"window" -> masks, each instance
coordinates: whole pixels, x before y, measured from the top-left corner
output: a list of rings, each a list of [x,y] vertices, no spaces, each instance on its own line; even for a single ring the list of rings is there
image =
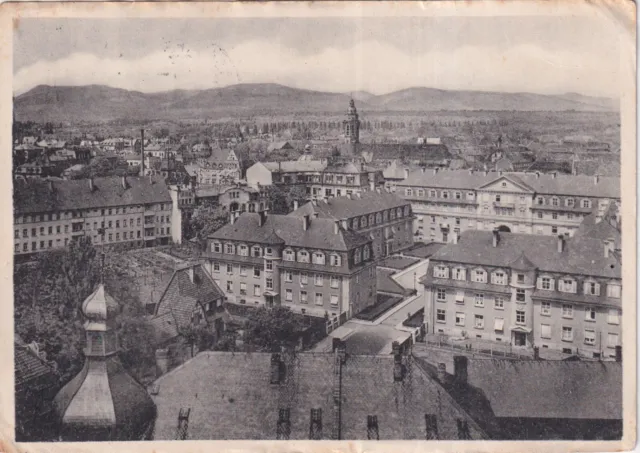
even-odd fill
[[[313,263],[315,264],[324,265],[325,263],[325,258],[324,254],[319,252],[315,252],[314,254],[313,252]]]
[[[478,329],[483,329],[484,327],[484,317],[485,316],[476,314],[474,318],[474,327]]]
[[[233,292],[233,282],[231,281],[227,281],[226,284],[226,291],[230,293]]]
[[[501,195],[495,195],[495,202],[499,203],[501,200]]]
[[[331,276],[330,279],[330,287],[336,289],[334,288],[339,288],[339,283],[340,281],[338,277]]]
[[[464,268],[455,268],[453,271],[453,279],[458,280],[465,280],[466,278],[466,273]]]
[[[437,288],[436,295],[436,299],[439,301],[445,301],[446,299],[446,289],[442,288]]]
[[[260,285],[254,285],[254,296],[261,296],[261,289]]]
[[[252,249],[252,256],[255,257],[261,257],[262,255],[262,248],[259,246],[253,246]],[[289,261],[291,261],[290,259]]]
[[[474,302],[475,306],[478,307],[484,307],[484,295],[480,293],[476,293],[475,295]]]
[[[557,220],[558,218],[558,213],[554,212],[553,214],[552,212],[552,218],[553,220]]]
[[[265,286],[267,290],[273,290],[273,279],[269,277],[265,279]]]
[[[28,229],[23,229],[22,231],[23,235],[23,239],[24,238],[28,237]],[[58,231],[57,232],[59,233],[60,228],[59,226],[57,227]]]
[[[438,431],[437,418],[435,414],[425,414],[426,434],[426,440],[435,440],[439,439]]]
[[[305,273],[301,273],[300,276],[300,283],[304,285],[308,283],[308,275]]]
[[[265,260],[265,270],[269,271],[273,271],[273,261],[271,260]]]
[[[573,207],[574,205],[574,199],[572,198],[567,198],[565,201],[566,206],[569,207]]]
[[[486,273],[485,271],[481,269],[478,269],[474,271],[474,281],[476,282],[485,283],[486,281]]]
[[[231,264],[227,264],[227,272],[228,274],[232,274],[233,272],[233,265]]]
[[[516,311],[516,324],[525,324],[525,311],[517,310]]]
[[[559,288],[558,288],[561,292],[574,293],[576,292],[576,283],[573,279],[564,278],[559,281]]]
[[[446,266],[438,265],[434,267],[434,277],[439,278],[448,278],[448,269]]]
[[[541,314],[544,315],[549,316],[551,313],[551,303],[549,302],[542,302],[541,305]]]
[[[610,324],[618,325],[620,322],[620,311],[617,309],[609,309],[608,313],[607,322]]]
[[[573,306],[568,304],[563,304],[562,307],[562,317],[567,318],[573,318]]]
[[[542,324],[540,325],[541,329],[540,334],[541,338],[545,338],[550,339],[551,337],[551,326],[547,324]]]
[[[582,208],[591,208],[591,201],[587,199],[583,199],[585,200],[582,200]]]
[[[245,282],[241,282],[240,285],[240,294],[242,295],[246,295],[247,291],[247,286]]]
[[[285,292],[285,300],[288,301],[292,301],[293,299],[293,293],[291,289],[286,289]]]
[[[323,305],[324,303],[323,298],[323,294],[321,293],[315,293],[315,304],[318,305]]]
[[[618,334],[614,333],[608,333],[607,338],[607,346],[610,348],[614,348],[619,345],[618,340]]]
[[[446,323],[446,311],[443,309],[437,309],[436,317],[436,321],[439,323]]]
[[[455,199],[459,199],[457,200],[461,199],[461,192],[457,191],[454,194]]]
[[[596,311],[595,309],[591,307],[587,307],[586,309],[585,307],[585,320],[588,321],[595,321],[596,319]]]
[[[291,271],[285,271],[284,274],[284,280],[287,282],[292,282],[293,280],[293,275]]]
[[[621,296],[621,286],[616,284],[608,284],[607,287],[607,297],[616,298],[620,298]]]
[[[265,255],[270,256],[271,256],[273,252],[271,247],[266,247],[265,250]]]
[[[364,245],[366,246],[363,246],[363,260],[368,260],[370,257],[370,250],[368,245]]]
[[[357,264],[361,262],[361,252],[360,248],[359,248],[355,250],[354,255],[354,263]]]
[[[340,266],[341,264],[341,260],[339,255],[331,255],[330,258],[330,262],[332,266]]]
[[[442,191],[442,193],[441,194],[443,199],[448,199],[449,194],[448,191]]]
[[[245,244],[239,246],[239,255],[242,256],[248,256],[248,248]]]
[[[507,281],[506,278],[506,274],[502,271],[495,271],[492,275],[492,283],[495,284],[502,285],[506,285]]]
[[[309,263],[309,254],[308,252],[303,250],[298,252],[298,262]]]
[[[557,234],[558,232],[558,227],[556,226],[552,226],[551,230],[553,234]]]
[[[314,277],[314,284],[317,286],[323,286],[323,276],[319,274],[315,274]]]
[[[339,301],[338,295],[331,295],[330,298],[330,304],[333,306],[337,306],[338,304],[338,299]]]
[[[562,340],[565,341],[573,341],[573,331],[572,327],[564,326],[562,328]]]
[[[255,278],[259,278],[261,275],[261,269],[258,267],[254,267],[254,276]]]
[[[308,303],[307,302],[307,291],[301,290],[300,293],[300,302],[304,304]]]
[[[542,197],[538,197],[537,200],[537,204],[540,205],[544,205],[544,198]]]
[[[591,281],[587,282],[585,282],[584,287],[584,293],[587,295],[599,295],[600,293],[600,286],[598,283]]]
[[[295,254],[292,250],[288,249],[284,251],[283,257],[285,261],[295,261]]]
[[[591,330],[585,329],[584,334],[584,343],[588,345],[595,345],[596,339],[595,331]]]
[[[456,326],[464,326],[465,324],[465,313],[456,312],[455,322]]]
[[[230,254],[234,254],[234,245],[229,243],[226,243],[225,246],[225,253]]]
[[[412,196],[412,189],[407,188],[406,190],[405,188],[405,194],[408,196]]]
[[[516,289],[516,301],[519,302],[524,302],[525,300],[525,290],[523,289]]]
[[[559,199],[556,197],[552,197],[551,201],[551,205],[554,206],[558,206],[559,204]]]
[[[540,277],[538,281],[538,287],[539,289],[548,290],[552,290],[553,288],[553,281],[554,280],[549,277]]]
[[[524,274],[517,274],[517,283],[520,284],[524,284],[525,282],[525,278]]]
[[[494,308],[499,309],[504,309],[504,298],[501,296],[496,296],[494,300]]]

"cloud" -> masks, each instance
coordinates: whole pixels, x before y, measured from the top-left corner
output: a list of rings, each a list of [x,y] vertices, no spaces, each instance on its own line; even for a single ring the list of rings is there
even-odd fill
[[[618,55],[551,50],[532,45],[516,45],[502,50],[488,46],[464,46],[447,52],[435,50],[410,55],[391,45],[373,40],[361,42],[349,48],[326,48],[312,55],[302,55],[278,43],[254,40],[225,49],[215,46],[194,50],[182,45],[170,46],[137,59],[100,58],[90,53],[77,53],[52,61],[41,61],[21,69],[14,75],[14,92],[22,93],[39,84],[60,85],[77,85],[100,84],[146,92],[180,89],[201,89],[225,86],[237,83],[251,83],[272,82],[302,88],[326,91],[344,92],[361,89],[380,94],[414,86],[423,86],[436,88],[499,91],[520,91],[546,93],[575,92],[616,97],[619,64]]]

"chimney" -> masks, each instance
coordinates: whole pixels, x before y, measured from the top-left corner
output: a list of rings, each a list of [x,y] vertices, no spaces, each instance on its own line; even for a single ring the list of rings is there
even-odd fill
[[[122,176],[121,178],[122,188],[126,190],[128,188],[126,176]]]
[[[565,245],[565,239],[564,235],[558,235],[557,249],[558,253],[562,253],[564,251]]]
[[[409,170],[410,169],[406,168],[404,170],[404,179],[407,179],[409,176]]]
[[[369,182],[370,189],[371,191],[375,191],[376,190],[375,181],[372,177]]]
[[[169,366],[169,356],[168,349],[158,349],[155,351],[156,371],[156,376],[160,376],[168,372]]]
[[[90,176],[88,180],[89,188],[91,192],[93,192],[95,188],[94,184],[93,177]]]
[[[294,211],[298,209],[299,208],[299,204],[298,200],[294,200],[293,203],[293,207]]]
[[[433,174],[436,175],[438,173],[439,169],[437,167],[433,169]]]
[[[144,150],[144,129],[141,129],[141,159],[140,176],[144,176],[145,171],[144,170],[145,161]]]
[[[553,179],[556,179],[557,175],[557,172],[552,172],[552,174],[551,174]]]
[[[493,247],[497,247],[498,246],[500,241],[500,237],[498,229],[495,229],[492,231],[493,235]]]
[[[439,382],[444,384],[446,377],[447,373],[446,372],[446,364],[444,363],[438,363],[437,366],[437,378]]]
[[[597,173],[594,177],[594,184],[596,184],[596,186],[599,182],[599,176]]]
[[[334,223],[334,234],[338,235],[340,228],[340,221],[338,220],[337,219]]]
[[[533,355],[534,360],[540,360],[539,352],[539,348],[540,347],[536,346],[533,348],[533,352],[534,356]]]
[[[262,211],[260,212],[259,213],[259,226],[262,227],[266,223],[267,213],[266,211]]]
[[[421,167],[421,172],[423,175],[426,171],[426,167]]]
[[[393,377],[395,382],[399,382],[403,381],[404,375],[404,369],[402,361],[402,355],[400,350],[400,346],[399,342],[395,341],[392,344],[392,349],[394,358],[394,362]]]
[[[618,362],[622,362],[622,346],[618,345],[615,348],[615,361]]]
[[[270,383],[273,384],[278,385],[283,383],[283,374],[284,369],[280,353],[275,353],[271,355],[270,372]]]
[[[535,174],[536,179],[539,179],[540,176],[540,172],[538,171],[536,171]]]
[[[461,384],[467,384],[467,370],[468,358],[465,356],[454,356],[454,376],[456,383]]]
[[[310,215],[304,215],[303,218],[303,230],[305,231],[309,229],[311,221]]]
[[[187,269],[187,273],[192,284],[193,282],[194,284],[194,267],[190,267]]]

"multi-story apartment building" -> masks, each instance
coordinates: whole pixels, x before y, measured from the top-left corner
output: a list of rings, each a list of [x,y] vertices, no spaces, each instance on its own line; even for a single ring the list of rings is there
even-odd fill
[[[409,173],[404,181],[397,183],[396,193],[411,202],[416,216],[414,227],[418,240],[442,242],[452,242],[453,234],[469,230],[491,230],[495,228],[508,232],[544,235],[573,234],[586,216],[594,211],[600,219],[612,201],[620,203],[620,179],[615,177],[526,173],[479,172],[470,170],[435,170],[420,170]]]
[[[468,231],[432,255],[427,273],[422,281],[425,287],[425,326],[428,332],[508,343],[516,347],[534,347],[554,349],[561,352],[595,358],[615,357],[616,346],[620,345],[622,297],[620,242],[619,224],[605,220],[582,228],[572,237],[561,236],[540,236],[498,232]]]
[[[268,186],[272,185],[293,186],[299,186],[304,188],[309,199],[320,199],[359,193],[367,190],[371,190],[383,182],[381,171],[368,169],[361,163],[346,161],[339,162],[326,159],[319,160],[305,160],[274,162],[259,162],[247,169],[246,175],[247,183],[251,186]]]
[[[340,221],[343,229],[360,233],[372,238],[373,244],[374,258],[380,258],[413,245],[413,217],[410,203],[394,194],[384,191],[378,190],[359,193],[346,196],[336,197],[325,200],[312,201],[295,210],[288,215],[297,217],[308,215]]]
[[[84,180],[62,180],[50,181],[40,180],[16,181],[14,187],[14,255],[27,255],[63,247],[76,237],[89,236],[93,243],[126,247],[144,247],[180,241],[180,216],[177,203],[173,203],[170,191],[163,179],[158,177],[106,177]],[[104,237],[100,232],[104,227]]]
[[[236,151],[230,149],[224,150],[217,148],[212,150],[210,157],[204,158],[198,158],[186,167],[190,174],[194,175],[198,184],[205,185],[217,185],[237,183],[242,177],[242,163]]]
[[[326,314],[348,318],[375,302],[376,294],[376,278],[371,239],[367,236],[343,228],[339,221],[307,215],[300,217],[245,212],[231,217],[232,221],[211,235],[208,242],[208,249],[202,254],[207,262],[206,266],[216,282],[227,294],[227,301],[238,304],[267,305],[282,304],[297,312],[320,317]]]

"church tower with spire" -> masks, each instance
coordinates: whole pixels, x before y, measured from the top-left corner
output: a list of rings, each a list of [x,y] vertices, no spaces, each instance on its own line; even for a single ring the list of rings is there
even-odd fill
[[[116,317],[119,311],[119,305],[105,290],[102,282],[97,288],[82,304],[82,311],[86,320],[84,326],[86,335],[85,360],[83,369],[59,391],[54,400],[54,405],[58,418],[60,439],[64,441],[113,441],[142,440],[151,437],[156,415],[156,407],[146,389],[127,373],[118,357],[119,348],[116,327]]]
[[[347,118],[343,122],[343,127],[344,139],[346,143],[350,143],[355,144],[359,143],[359,133],[360,123],[358,113],[353,99],[350,100],[349,108],[347,114]]]

